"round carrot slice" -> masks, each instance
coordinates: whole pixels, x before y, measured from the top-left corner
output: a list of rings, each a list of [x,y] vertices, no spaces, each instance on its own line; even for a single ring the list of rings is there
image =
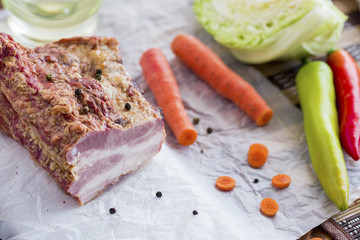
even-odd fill
[[[277,212],[279,208],[278,204],[277,203],[274,199],[270,198],[265,198],[261,201],[260,206],[260,208],[261,212],[267,216],[272,217],[273,215],[274,217]]]
[[[278,187],[276,188],[282,189],[288,187],[290,184],[291,180],[290,176],[289,176],[285,174],[279,174],[277,175],[272,178],[272,182],[273,186]]]
[[[321,238],[317,237],[315,238],[311,238],[311,240],[324,240]]]
[[[232,190],[235,186],[235,181],[232,177],[226,176],[220,176],[216,181],[216,187],[217,187],[222,190],[227,191],[228,191]]]
[[[248,158],[249,165],[255,168],[258,168],[262,166],[266,163],[268,154],[268,150],[266,146],[262,144],[258,143],[254,143],[256,144],[253,144],[249,147]]]

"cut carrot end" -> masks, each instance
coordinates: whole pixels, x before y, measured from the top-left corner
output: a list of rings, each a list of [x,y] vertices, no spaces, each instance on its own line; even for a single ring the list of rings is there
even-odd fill
[[[271,217],[276,215],[277,212],[279,208],[278,204],[274,199],[270,198],[265,198],[261,201],[260,206],[260,208],[261,212],[267,216]]]
[[[281,189],[285,188],[289,186],[291,182],[291,178],[287,175],[285,174],[279,174],[277,175],[272,178],[272,182],[273,186],[277,187],[277,188]]]
[[[270,109],[268,110],[261,115],[256,121],[257,125],[262,126],[266,125],[271,119],[273,115],[273,111]]]
[[[216,181],[216,187],[224,191],[228,191],[232,190],[235,186],[236,184],[235,180],[231,177],[227,176],[220,176]]]
[[[178,141],[181,145],[186,146],[188,146],[192,144],[196,141],[197,137],[197,133],[196,130],[189,128],[190,129],[185,129],[179,134]]]

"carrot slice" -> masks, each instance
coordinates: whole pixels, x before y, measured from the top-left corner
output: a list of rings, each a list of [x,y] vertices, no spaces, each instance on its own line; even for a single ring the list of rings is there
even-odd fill
[[[311,240],[324,240],[322,238],[316,237],[315,238],[311,238]]]
[[[252,144],[249,148],[248,157],[248,161],[251,167],[258,168],[262,166],[266,163],[268,154],[269,151],[265,145],[258,143],[254,143],[256,144]]]
[[[291,180],[290,176],[289,176],[285,174],[279,174],[277,175],[272,178],[272,182],[273,186],[274,186],[281,189],[284,188],[288,187],[290,184]]]
[[[235,181],[232,177],[226,176],[220,176],[216,181],[216,187],[217,187],[222,190],[227,191],[228,191],[232,190],[235,186],[236,185]]]
[[[188,146],[195,142],[197,137],[197,133],[192,124],[184,108],[179,89],[174,75],[165,56],[160,49],[150,49],[143,54],[140,60],[140,64],[146,81],[156,98],[157,102],[162,109],[164,115],[166,120],[173,132],[179,143],[184,146]]]
[[[274,199],[270,198],[265,198],[261,201],[260,206],[260,208],[261,212],[267,216],[271,216],[269,217],[275,216],[279,208],[278,204]]]
[[[171,45],[172,50],[177,56],[182,61],[189,67],[202,79],[215,89],[219,94],[235,103],[243,110],[260,126],[262,126],[268,123],[272,117],[273,113],[272,111],[263,99],[250,84],[228,67],[226,65],[215,53],[195,37],[185,34],[179,34],[173,41]]]

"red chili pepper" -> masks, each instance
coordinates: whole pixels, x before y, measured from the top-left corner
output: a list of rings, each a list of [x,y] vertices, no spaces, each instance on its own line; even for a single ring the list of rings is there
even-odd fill
[[[340,141],[345,151],[355,160],[359,160],[360,156],[359,151],[360,127],[360,71],[355,61],[349,53],[340,49],[329,54],[327,61],[333,71],[337,105],[340,128]]]

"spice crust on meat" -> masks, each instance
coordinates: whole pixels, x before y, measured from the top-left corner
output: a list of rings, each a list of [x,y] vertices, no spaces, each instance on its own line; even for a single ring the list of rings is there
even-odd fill
[[[69,189],[75,186],[75,182],[90,174],[98,175],[103,173],[95,173],[89,167],[97,162],[103,165],[114,163],[120,166],[119,159],[126,156],[124,144],[147,144],[144,138],[150,130],[155,132],[148,136],[150,142],[153,135],[157,142],[142,151],[149,152],[147,159],[156,154],[160,149],[165,137],[162,118],[158,109],[153,107],[146,101],[137,85],[133,82],[123,66],[117,39],[101,37],[79,37],[64,39],[33,49],[25,48],[13,40],[9,35],[0,33],[0,130],[20,143],[30,151],[34,160],[47,170],[54,179],[69,193],[82,203]],[[141,159],[131,168],[125,170],[129,172],[135,170],[145,159]],[[108,145],[96,144],[92,141],[103,141]],[[118,141],[121,145],[117,146],[110,141]],[[85,156],[94,159],[86,162]],[[118,180],[111,181],[103,186],[112,184]],[[123,153],[118,153],[116,149],[122,149]],[[114,180],[120,176],[112,176]],[[101,153],[103,158],[109,160],[101,160]],[[99,189],[99,194],[104,189]]]

